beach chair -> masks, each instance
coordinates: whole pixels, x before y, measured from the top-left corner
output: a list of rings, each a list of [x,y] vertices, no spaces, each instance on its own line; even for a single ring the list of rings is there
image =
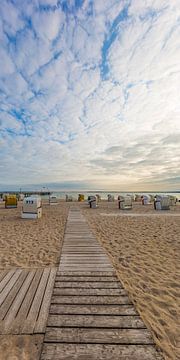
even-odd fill
[[[21,216],[24,219],[37,219],[42,217],[42,204],[41,197],[37,196],[30,196],[32,197],[28,197],[24,198],[23,203],[22,211]]]
[[[158,195],[155,197],[154,206],[155,210],[170,210],[170,200],[169,196],[165,195]]]
[[[57,197],[52,195],[53,196],[49,196],[49,205],[57,205],[58,204]]]
[[[142,205],[147,205],[151,204],[151,197],[148,195],[142,195],[141,199],[142,197]]]
[[[133,197],[129,196],[125,195],[127,196],[118,196],[118,201],[119,209],[124,210],[131,210],[132,208],[132,198]]]
[[[108,202],[113,202],[114,200],[114,196],[110,194],[108,194]]]
[[[17,208],[17,199],[16,195],[6,195],[5,200],[5,208]]]
[[[73,197],[70,195],[66,195],[66,202],[72,202],[73,201]]]
[[[177,201],[177,198],[176,197],[171,195],[169,198],[170,198],[170,206],[175,206]]]
[[[80,202],[84,201],[85,197],[84,194],[79,194],[78,197],[78,201]]]
[[[90,206],[90,208],[97,208],[98,204],[97,206],[98,201],[97,196],[88,196],[88,202]]]

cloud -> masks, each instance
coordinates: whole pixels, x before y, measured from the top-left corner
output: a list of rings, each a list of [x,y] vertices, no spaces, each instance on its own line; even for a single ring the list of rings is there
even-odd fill
[[[158,0],[122,0],[97,1],[85,0],[60,1],[52,0],[28,0],[24,3],[20,0],[2,0],[0,6],[0,32],[1,46],[0,69],[0,95],[1,99],[0,120],[0,183],[42,183],[72,182],[76,187],[78,182],[100,187],[123,188],[127,183],[130,189],[139,184],[143,187],[164,186],[175,187],[179,174],[179,157],[180,115],[178,95],[180,91],[179,39],[180,11],[178,1]],[[9,167],[14,173],[13,179],[9,178]]]

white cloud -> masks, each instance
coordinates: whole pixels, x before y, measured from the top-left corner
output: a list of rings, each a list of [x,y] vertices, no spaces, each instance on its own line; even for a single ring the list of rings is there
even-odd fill
[[[4,29],[8,34],[13,36],[16,35],[16,32],[24,28],[24,23],[20,16],[19,15],[18,9],[9,1],[3,0],[1,0],[0,5],[0,10]]]
[[[64,22],[64,16],[63,12],[59,9],[54,12],[45,12],[47,11],[36,12],[33,16],[32,20],[33,26],[38,37],[42,38],[42,39],[51,41],[55,39],[57,36]]]
[[[7,52],[1,46],[0,48],[0,54],[1,52],[0,59],[0,76],[3,77],[4,77],[15,72],[15,67],[13,62]]]
[[[67,8],[62,8],[56,0],[27,1],[27,7],[18,0],[15,8],[12,2],[1,1],[0,34],[2,46],[0,62],[1,118],[1,138],[0,143],[3,148],[1,163],[4,184],[8,178],[7,162],[14,172],[14,182],[19,183],[36,182],[42,182],[46,176],[47,181],[83,180],[102,185],[122,186],[127,183],[132,187],[137,183],[144,184],[168,184],[168,178],[172,185],[176,187],[174,178],[178,178],[180,156],[178,142],[180,131],[179,86],[180,82],[179,47],[179,20],[180,11],[177,0],[156,0],[133,0],[128,8],[129,1],[104,1],[100,0],[96,2],[84,1],[81,7],[75,8],[75,1],[69,2]]]

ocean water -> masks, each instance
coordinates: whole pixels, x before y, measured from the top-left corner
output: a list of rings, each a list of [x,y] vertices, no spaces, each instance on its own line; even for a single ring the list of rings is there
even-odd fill
[[[175,196],[179,201],[180,199],[180,191],[179,193],[163,192],[122,192],[117,192],[109,191],[105,192],[99,191],[95,192],[97,191],[84,192],[86,191],[78,192],[73,191],[65,192],[59,191],[57,192],[53,192],[53,195],[57,197],[59,199],[65,200],[66,196],[66,194],[73,197],[74,200],[77,200],[79,194],[84,194],[85,198],[86,201],[88,197],[88,196],[93,195],[99,194],[100,195],[102,200],[107,200],[108,194],[112,194],[114,196],[115,200],[118,198],[118,195],[126,195],[124,194],[136,195],[136,194],[141,196],[141,195],[145,194],[154,195],[152,196],[159,194],[164,194]]]

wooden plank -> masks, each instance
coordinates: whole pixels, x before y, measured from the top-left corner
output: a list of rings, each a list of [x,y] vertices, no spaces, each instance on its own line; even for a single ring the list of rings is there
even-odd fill
[[[19,291],[24,281],[27,276],[28,272],[24,270],[23,271],[19,271],[17,270],[15,274],[16,276],[16,282],[14,282],[12,287],[11,287],[5,300],[1,306],[0,311],[0,320],[3,320],[7,313],[11,305],[14,300],[14,299]],[[8,288],[10,281],[7,286]]]
[[[45,338],[45,342],[74,343],[88,343],[119,344],[153,344],[153,340],[150,333],[147,329],[109,329],[79,328],[57,328],[47,327]]]
[[[77,241],[73,241],[73,242],[64,243],[63,248],[76,247],[85,247],[83,246],[91,247],[89,246],[95,247],[99,249],[99,253],[102,255],[104,255],[103,251],[101,254],[101,250],[99,246],[96,246],[98,245],[94,243],[90,243],[86,241],[81,242]]]
[[[81,234],[77,234],[71,233],[73,234],[65,234],[64,239],[64,241],[71,240],[76,240],[80,239],[81,240],[94,241],[95,238],[93,238],[95,237],[89,234],[85,236]]]
[[[83,253],[91,254],[91,253],[93,254],[95,254],[93,253],[98,254],[97,249],[93,248],[85,248],[81,249],[83,248],[80,249],[76,247],[72,248],[66,249],[64,247],[62,250],[62,254],[73,253],[73,254],[80,253],[80,254]]]
[[[23,333],[27,333],[31,334],[33,333],[36,322],[40,308],[42,300],[45,290],[49,275],[50,271],[50,269],[49,268],[45,268],[41,277],[39,285],[35,294],[35,296],[31,305],[31,307],[22,330]]]
[[[110,289],[108,290],[115,289],[122,289],[122,287],[120,283],[118,282],[81,282],[66,282],[56,281],[54,286],[56,287],[54,288],[71,288],[78,289],[82,288],[87,289]]]
[[[111,296],[118,295],[127,295],[127,292],[123,289],[106,289],[100,288],[102,289],[93,288],[89,289],[85,288],[84,289],[80,288],[54,288],[53,295],[64,295],[77,296],[81,295],[86,296],[93,295],[102,296],[107,295]]]
[[[51,299],[56,273],[57,270],[54,268],[55,269],[51,269],[50,274],[45,292],[43,299],[43,300],[35,327],[34,332],[35,333],[45,333],[46,326],[48,315]]]
[[[137,315],[137,313],[133,305],[90,305],[92,304],[86,305],[72,305],[74,304],[68,305],[60,305],[51,304],[50,311],[51,314],[80,314],[85,315],[83,314],[98,315]]]
[[[117,345],[83,344],[64,344],[56,343],[58,344],[45,343],[42,351],[41,360],[88,360],[124,360],[163,360],[162,356],[157,351],[153,345]]]
[[[115,276],[115,272],[114,270],[109,272],[109,271],[101,273],[94,271],[88,272],[84,272],[84,271],[76,273],[76,276],[91,276],[95,277],[96,276],[100,276],[102,275],[107,277],[110,276],[110,277]],[[69,272],[61,272],[57,271],[57,275],[58,277],[61,276],[73,276],[74,274],[75,273],[71,271]],[[117,278],[116,276],[116,280],[117,282]],[[109,282],[111,280],[110,278]]]
[[[1,282],[6,275],[7,275],[8,271],[9,270],[4,270],[0,272],[0,284]]]
[[[18,279],[22,271],[23,270],[19,269],[15,271],[7,284],[6,285],[2,291],[0,295],[0,306],[1,306],[11,290]],[[0,319],[2,318],[1,313],[1,307],[0,310]]]
[[[99,264],[110,265],[109,261],[108,261],[105,259],[101,259],[95,258],[97,259],[92,258],[88,257],[90,258],[84,258],[83,257],[76,259],[77,258],[71,259],[71,258],[69,259],[65,258],[61,259],[61,264],[69,264],[74,263],[72,264],[88,263],[97,264],[97,263]]]
[[[25,297],[18,312],[17,316],[13,324],[12,330],[13,334],[23,334],[23,329],[28,313],[35,295],[39,282],[43,272],[43,269],[37,269],[34,277],[32,281]]]
[[[50,327],[81,327],[108,328],[146,328],[143,322],[140,318],[139,316],[111,316],[103,315],[105,316],[93,315],[64,315],[60,314],[62,315],[50,315],[48,319],[48,323],[47,326]]]
[[[90,255],[84,254],[86,255],[82,254],[77,255],[75,254],[63,254],[61,257],[61,259],[81,259],[83,256],[83,258],[87,258],[88,260],[89,256]],[[92,259],[106,259],[106,260],[108,259],[109,260],[107,256],[103,254],[94,254],[92,257]]]
[[[53,296],[52,299],[51,303],[54,304],[99,304],[132,304],[127,296]]]
[[[90,267],[92,270],[98,268],[99,271],[100,267],[102,270],[111,269],[111,268],[112,267],[107,264],[102,263],[98,262],[92,262],[88,261],[82,262],[75,262],[71,261],[73,262],[62,262],[60,265],[61,268],[70,268],[68,269],[73,270],[79,268],[86,269],[84,268]]]
[[[66,266],[71,267],[69,266],[75,267],[79,267],[77,266],[83,267],[85,264],[86,266],[88,265],[92,267],[93,265],[94,267],[94,268],[98,266],[98,270],[100,265],[101,268],[102,266],[104,271],[104,268],[108,268],[110,269],[113,267],[108,263],[100,261],[96,260],[98,261],[90,260],[86,259],[85,261],[80,260],[78,261],[70,260],[65,261],[63,260],[60,264],[61,267],[65,267]],[[73,268],[72,269],[73,271]]]
[[[8,282],[15,273],[16,270],[10,270],[3,278],[0,283],[0,292],[2,292],[2,291]]]
[[[117,277],[115,276],[107,276],[106,273],[106,271],[104,275],[103,276],[103,272],[100,272],[100,273],[99,277],[98,275],[94,276],[95,275],[89,276],[91,275],[86,276],[82,276],[77,274],[74,275],[74,272],[72,272],[73,274],[71,277],[67,275],[62,276],[58,276],[57,274],[56,279],[58,281],[68,281],[70,280],[72,282],[89,282],[87,281],[94,282],[98,282],[96,281],[103,282],[117,282]],[[96,274],[98,273],[97,271]]]
[[[84,268],[85,272],[86,270],[89,271],[93,270],[93,269],[97,271],[103,271],[103,269],[103,267],[92,265],[91,267],[90,265],[88,266],[85,265],[73,267],[71,266],[63,266],[63,265],[58,268],[63,271],[66,270],[82,271]],[[108,267],[105,267],[104,269],[106,270],[110,270],[112,268]]]
[[[90,249],[89,250],[93,249],[92,250],[96,249],[97,251],[97,255],[105,255],[105,253],[101,251],[101,248],[100,250],[99,246],[92,244],[88,244],[90,243],[84,244],[75,243],[71,244],[65,245],[63,247],[63,252],[66,252],[68,250],[78,250],[78,251]]]
[[[108,265],[110,265],[108,261],[105,258],[105,260],[97,258],[93,259],[95,258],[88,256],[90,257],[84,257],[82,254],[82,256],[78,258],[78,259],[74,257],[75,258],[61,258],[61,264],[62,262],[65,263],[70,263],[68,262],[79,263],[77,262],[85,263],[89,261],[89,262],[96,263],[104,263]]]
[[[25,278],[23,283],[16,296],[16,297],[13,302],[9,309],[9,310],[4,320],[4,324],[3,333],[6,334],[10,334],[12,330],[14,321],[13,321],[15,318],[23,300],[26,294],[30,284],[34,276],[35,272],[35,270],[28,273],[27,272],[27,277]],[[25,319],[21,319],[22,321]]]
[[[106,264],[99,262],[84,261],[84,262],[79,261],[79,262],[80,263],[71,261],[72,262],[62,262],[60,265],[61,269],[62,267],[67,268],[67,267],[71,270],[73,270],[80,267],[83,269],[90,267],[92,270],[98,268],[97,272],[98,271],[99,271],[101,267],[102,271],[104,270],[111,269],[111,266],[107,265],[109,264]]]

